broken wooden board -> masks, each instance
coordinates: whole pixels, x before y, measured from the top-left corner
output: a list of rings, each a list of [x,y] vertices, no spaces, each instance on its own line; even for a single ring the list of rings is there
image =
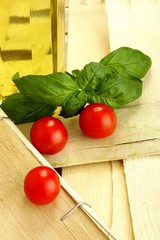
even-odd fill
[[[109,239],[118,240],[110,230],[101,220],[99,220],[95,213],[88,206],[84,205],[77,209],[71,214],[64,221],[60,221],[61,217],[63,216],[78,203],[82,201],[78,195],[69,187],[65,181],[61,178],[61,190],[59,195],[53,203],[45,206],[37,206],[28,201],[24,194],[23,187],[24,179],[29,170],[39,165],[45,165],[51,167],[49,163],[41,156],[12,122],[5,117],[1,117],[0,122],[0,145],[1,149],[0,154],[0,172],[1,176],[0,183],[1,187],[0,198],[1,203],[0,206],[0,220],[1,228],[0,237],[1,239],[10,240],[11,238],[20,239],[49,239],[53,237],[58,240],[61,239],[85,239]]]

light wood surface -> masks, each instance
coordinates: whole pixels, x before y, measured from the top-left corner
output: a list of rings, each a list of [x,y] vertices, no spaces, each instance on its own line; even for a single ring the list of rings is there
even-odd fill
[[[81,166],[69,167],[63,169],[63,177],[80,193],[93,204],[95,210],[118,235],[119,239],[142,240],[159,239],[159,227],[160,223],[159,218],[160,213],[159,194],[159,174],[160,170],[159,159],[159,155],[155,156],[136,158],[131,158],[127,160]],[[139,49],[147,54],[151,57],[153,63],[151,71],[147,75],[144,80],[143,94],[141,98],[131,105],[143,106],[148,103],[151,107],[156,105],[160,98],[159,55],[160,50],[159,48],[160,32],[158,31],[159,27],[160,17],[159,13],[160,9],[160,1],[118,1],[106,0],[106,10],[108,22],[108,29],[105,30],[109,32],[109,39],[110,51],[122,46],[127,46]],[[151,115],[152,120],[155,125],[154,130],[157,126],[156,121],[157,113]],[[154,148],[156,141],[151,141],[146,149]],[[94,51],[94,43],[90,44],[90,52]],[[83,188],[87,181],[88,191],[84,191]],[[83,186],[77,181],[82,178]],[[136,149],[140,146],[144,142],[139,142]],[[101,25],[99,21],[99,29]],[[88,59],[86,53],[86,61]],[[147,121],[145,117],[143,121]],[[96,189],[104,189],[100,191]],[[148,108],[148,113],[151,111]],[[137,135],[140,135],[141,130]],[[75,65],[75,58],[73,65]]]
[[[160,1],[118,1],[115,2],[110,0],[106,2],[106,8],[108,16],[110,43],[111,49],[115,49],[119,46],[125,45],[140,49],[149,55],[153,62],[151,70],[144,80],[144,88],[143,95],[137,104],[144,104],[148,102],[154,106],[159,100],[160,96],[159,54],[160,50],[159,42],[160,38],[159,24],[160,22]],[[160,163],[159,165],[160,157],[158,154],[157,156],[138,158],[131,159],[124,161],[124,168],[130,207],[134,233],[135,239],[138,240],[144,239],[148,240],[152,239],[159,240],[160,210],[159,196],[160,188],[159,181]],[[153,122],[155,121],[157,114],[152,115]],[[155,127],[156,129],[156,122]]]
[[[68,48],[67,61],[67,69],[69,72],[75,69],[82,69],[84,66],[86,64],[93,61],[99,61],[103,57],[109,52],[109,46],[107,28],[107,17],[104,6],[99,0],[79,0],[75,1],[73,0],[69,0],[69,4],[68,27],[68,44],[67,50]]]
[[[62,167],[75,165],[79,165],[89,163],[102,162],[114,160],[127,159],[132,157],[136,157],[152,155],[159,154],[160,152],[160,110],[160,102],[156,102],[154,105],[151,103],[141,105],[133,106],[116,110],[117,117],[118,123],[116,130],[110,137],[101,139],[92,139],[84,135],[81,131],[79,127],[78,121],[78,117],[74,117],[71,119],[61,119],[64,123],[68,130],[69,135],[69,139],[67,145],[59,154],[46,156],[44,157],[55,167]],[[125,121],[123,120],[125,115]],[[153,122],[153,116],[155,117]]]
[[[131,219],[125,180],[123,168],[123,161],[113,163],[109,162],[96,164],[87,164],[80,166],[66,167],[62,169],[62,176],[73,188],[77,192],[88,202],[92,205],[92,207],[96,212],[105,222],[109,227],[113,228],[118,235],[119,239],[123,240],[128,239],[133,240],[134,238]],[[68,71],[77,68],[81,69],[87,63],[91,61],[98,61],[110,51],[107,17],[104,3],[98,0],[79,1],[69,0],[69,15],[68,38]],[[87,192],[85,187],[85,186],[87,186]]]
[[[78,121],[78,117],[73,117],[71,120],[60,118],[67,128],[69,135],[69,139],[66,147],[60,152],[56,155],[50,155],[45,157],[50,163],[53,167],[61,167],[79,165],[83,164],[109,161],[114,160],[129,159],[127,158],[144,156],[155,155],[160,153],[160,120],[160,102],[156,102],[154,105],[149,103],[141,105],[134,106],[127,108],[117,109],[116,112],[118,120],[118,125],[113,135],[107,138],[101,139],[92,139],[85,136],[81,131],[79,127]],[[18,126],[21,131],[30,139],[29,133],[31,128],[32,124],[27,124],[25,128],[23,124]],[[124,122],[124,115],[126,120]],[[155,117],[153,122],[153,116]]]
[[[25,196],[23,190],[23,180],[28,171],[35,166],[42,164],[50,166],[46,160],[39,154],[9,119],[0,118],[0,146],[1,150],[0,155],[1,160],[0,167],[0,175],[1,173],[0,184],[1,188],[0,195],[0,223],[1,227],[0,238],[5,240],[16,239],[55,239],[108,239],[108,233],[112,239],[118,240],[110,230],[97,216],[92,209],[84,205],[74,211],[71,216],[67,217],[62,223],[59,219],[65,214],[81,200],[78,194],[74,192],[66,182],[61,177],[61,182],[62,188],[60,194],[54,203],[47,206],[36,206],[30,203]],[[51,43],[51,23],[49,13],[50,1],[27,1],[24,3],[18,0],[14,1],[7,0],[5,3],[1,2],[1,14],[0,22],[2,27],[0,43],[1,49],[0,67],[1,78],[0,76],[1,98],[16,91],[11,81],[12,75],[18,70],[22,76],[30,73],[37,74],[45,74],[52,71],[52,58],[50,49]],[[21,53],[30,53],[25,60],[19,53],[19,49]],[[60,14],[64,14],[63,9],[58,9],[58,17],[60,20]],[[60,62],[63,63],[63,57],[64,51],[62,51]],[[62,1],[58,1],[58,7],[62,6]],[[61,63],[56,69],[60,70]],[[23,29],[24,36],[21,31],[18,30]],[[58,58],[59,54],[54,57]],[[64,41],[61,38],[61,43]],[[3,114],[0,111],[0,116]],[[26,124],[24,127],[27,130]]]
[[[60,193],[54,202],[45,206],[37,206],[28,201],[24,193],[23,186],[24,179],[29,170],[37,166],[42,165],[50,166],[46,160],[39,154],[10,120],[5,118],[0,118],[0,129],[1,133],[0,138],[0,144],[1,148],[0,155],[1,162],[0,163],[0,176],[1,174],[0,183],[1,188],[0,195],[0,222],[1,228],[0,235],[0,239],[9,240],[13,238],[18,240],[25,239],[49,239],[53,237],[58,240],[61,239],[89,239],[109,239],[106,234],[106,227],[97,220],[96,213],[89,211],[85,207],[76,209],[72,214],[62,221],[60,221],[61,217],[65,215],[70,210],[78,204],[74,201],[77,197],[73,190],[67,185],[61,177],[61,185],[62,187]],[[112,239],[119,240],[115,238],[107,227],[107,231],[114,237]],[[96,222],[100,223],[99,227],[94,223]],[[102,227],[104,231],[100,231]]]
[[[159,165],[160,161],[160,156],[153,156],[155,157],[150,157],[131,159],[124,162],[125,171],[127,187],[128,191],[129,201],[131,212],[132,220],[134,231],[135,239],[141,239],[139,240],[145,239],[149,240],[154,239],[158,240],[160,235],[160,200],[159,202],[160,190],[159,184],[160,182],[160,175],[159,173],[160,169]]]

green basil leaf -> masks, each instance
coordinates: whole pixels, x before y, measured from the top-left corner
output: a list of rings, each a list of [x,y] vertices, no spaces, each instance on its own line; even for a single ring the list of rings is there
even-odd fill
[[[72,74],[76,79],[77,76],[80,72],[80,70],[76,69],[74,70],[72,70]]]
[[[122,106],[125,104],[135,100],[141,96],[142,92],[142,81],[132,76],[117,74],[111,73],[113,74],[107,74],[105,79],[103,79],[101,86],[93,92],[87,95],[87,98],[88,102],[101,102],[107,104],[113,108],[117,108]]]
[[[18,79],[13,80],[15,84],[21,93],[33,99],[37,102],[42,102],[47,103],[53,106],[61,106],[65,100],[66,97],[70,94],[79,89],[78,88],[78,87],[71,77],[68,74],[59,72],[60,73],[56,73],[47,75],[30,75],[22,77]]]
[[[16,124],[28,122],[32,122],[46,115],[52,115],[59,105],[62,107],[61,115],[65,117],[70,117],[79,114],[86,103],[95,102],[100,102],[108,104],[113,108],[117,108],[122,106],[125,104],[135,100],[142,95],[142,79],[150,68],[152,63],[150,57],[138,50],[126,47],[122,47],[112,52],[105,57],[98,63],[92,62],[84,66],[85,67],[81,70],[74,69],[71,74],[67,72],[63,73],[60,72],[47,75],[31,75],[20,77],[18,72],[11,78],[21,93],[13,94],[5,99],[0,106],[4,111]]]
[[[65,73],[67,74],[75,81],[76,78],[80,71],[81,70],[76,69],[72,71],[72,74],[66,71]]]
[[[4,100],[0,106],[1,108],[7,115],[15,124],[19,124],[29,122],[33,122],[38,119],[44,116],[48,116],[52,115],[55,109],[56,108],[45,103],[38,103],[31,99],[27,97],[20,93],[16,93],[9,96]]]
[[[74,80],[75,82],[75,76],[74,76],[70,73],[66,71],[64,72],[71,77],[73,81]]]
[[[94,89],[99,88],[99,86],[101,83],[101,79],[105,78],[105,67],[100,63],[92,62],[88,64],[77,74],[76,80],[75,80],[80,89],[85,89],[85,91],[92,91]]]
[[[126,73],[130,75],[134,76],[140,79],[144,77],[151,66],[152,63],[150,57],[146,55],[142,52],[138,50],[133,49],[128,47],[122,47],[112,52],[102,59],[101,59],[100,63],[102,63],[106,68],[106,70],[109,74],[109,72],[122,73],[122,74]]]
[[[74,116],[80,113],[84,106],[85,106],[86,102],[86,96],[84,92],[82,91],[77,91],[73,93],[69,95],[69,96],[66,100],[62,107],[62,109],[60,113],[60,115],[66,118]]]
[[[12,76],[12,80],[19,79],[20,77],[19,72],[17,72]]]

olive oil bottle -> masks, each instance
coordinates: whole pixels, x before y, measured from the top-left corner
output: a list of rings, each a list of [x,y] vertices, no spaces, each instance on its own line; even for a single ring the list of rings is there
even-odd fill
[[[22,76],[30,74],[48,74],[57,71],[64,71],[64,23],[65,1],[61,0],[57,1],[53,0],[5,0],[0,2],[0,101],[5,97],[17,91],[17,90],[12,81],[12,77],[17,71]]]

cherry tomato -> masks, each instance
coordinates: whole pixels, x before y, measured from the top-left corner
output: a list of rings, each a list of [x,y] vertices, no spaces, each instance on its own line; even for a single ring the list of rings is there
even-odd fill
[[[101,103],[92,103],[88,105],[81,111],[79,118],[79,126],[83,133],[90,137],[95,138],[103,138],[109,136],[113,133],[116,128],[117,124],[117,119],[115,111],[111,108],[105,104]]]
[[[60,189],[60,180],[58,174],[52,169],[48,167],[44,166],[34,167],[31,171],[29,171],[25,178],[24,183],[24,191],[28,199],[33,203],[39,205],[43,205],[48,204],[55,200],[59,193]]]
[[[48,116],[41,118],[35,122],[32,126],[30,133],[31,142],[38,151],[43,154],[54,154],[58,152],[64,148],[67,142],[68,138],[68,133],[66,128],[62,122],[58,119],[51,116]]]

